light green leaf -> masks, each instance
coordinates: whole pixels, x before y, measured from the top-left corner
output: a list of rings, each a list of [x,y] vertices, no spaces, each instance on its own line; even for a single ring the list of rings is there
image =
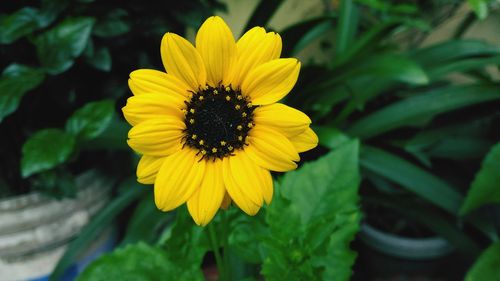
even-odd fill
[[[430,173],[406,160],[395,155],[374,147],[364,146],[361,155],[361,163],[362,167],[391,181],[399,184],[406,189],[416,194],[439,207],[453,214],[457,214],[460,206],[463,200],[462,195],[451,186],[451,185]]]
[[[267,280],[348,280],[351,274],[351,267],[354,261],[356,254],[349,249],[349,244],[359,228],[360,213],[358,207],[358,197],[357,192],[360,179],[358,168],[358,141],[349,141],[316,161],[306,164],[298,170],[286,174],[277,188],[274,200],[267,211],[266,218],[272,239],[264,240],[264,244],[268,251],[268,256],[264,261],[262,272]]]
[[[496,100],[500,99],[500,93],[497,85],[490,85],[473,84],[467,85],[450,86],[431,90],[431,91],[417,94],[413,96],[387,106],[354,122],[346,131],[351,135],[363,138],[368,138],[376,136],[394,129],[406,126],[413,126],[425,124],[437,115],[443,113],[464,107],[488,101]]]
[[[500,143],[497,143],[490,151],[483,160],[480,171],[477,174],[469,189],[468,193],[460,210],[460,214],[463,215],[483,205],[490,203],[500,203],[500,190],[499,186],[500,180]]]
[[[473,265],[471,269],[467,273],[464,281],[500,281],[500,242],[496,242],[488,247],[480,256]]]
[[[104,100],[100,101],[90,102],[73,113],[66,123],[66,131],[79,136],[85,139],[93,139],[100,135],[109,125],[115,113],[114,105],[114,101],[110,100]]]
[[[3,72],[0,78],[0,122],[7,116],[15,111],[18,107],[21,99],[25,93],[35,88],[44,81],[44,73],[37,69],[17,64],[10,64]]]
[[[113,253],[105,255],[94,262],[78,277],[77,281],[97,281],[120,280],[129,281],[182,280],[203,280],[202,274],[193,275],[184,268],[177,267],[168,257],[167,253],[163,249],[159,247],[150,246],[142,242],[135,245],[129,245],[122,249],[116,249]]]
[[[50,169],[65,162],[70,156],[74,149],[75,140],[73,136],[58,129],[45,129],[39,131],[30,137],[24,144],[22,150],[21,168],[23,177],[27,177],[33,174]]]
[[[38,58],[40,62],[45,68],[47,72],[54,75],[65,71],[73,65],[74,59],[81,55],[87,45],[94,22],[94,18],[84,17],[80,17],[76,18],[68,18],[53,28],[41,34],[35,38],[34,42],[36,46]]]
[[[7,16],[3,17],[0,21],[0,44],[9,44],[15,41],[19,38],[25,35],[29,34],[37,29],[38,25],[38,10],[31,7],[25,7]]]
[[[488,1],[486,0],[467,0],[467,1],[469,5],[475,13],[479,19],[483,20],[484,19],[488,16]]]

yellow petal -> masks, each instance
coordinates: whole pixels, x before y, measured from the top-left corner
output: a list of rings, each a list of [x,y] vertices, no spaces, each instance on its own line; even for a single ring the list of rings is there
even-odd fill
[[[188,199],[187,204],[188,209],[196,224],[203,226],[207,225],[212,220],[222,203],[226,191],[225,190],[222,174],[222,160],[216,160],[215,162],[211,161],[206,161],[205,168],[205,172],[199,189]]]
[[[235,165],[231,159],[238,157],[234,156],[223,158],[223,175],[225,187],[231,198],[237,206],[249,215],[255,215],[259,210],[262,205],[262,194],[260,194],[260,200],[258,200],[259,194],[262,190],[251,186],[248,182],[243,182],[253,177],[251,174],[244,174],[250,172],[248,171],[239,170],[241,160]],[[260,202],[260,204],[253,202],[255,201]],[[252,183],[257,182],[252,179]],[[236,166],[237,170],[233,170]]]
[[[280,133],[272,129],[262,126],[256,125],[249,133],[249,146],[245,147],[245,150],[250,158],[261,167],[269,170],[283,172],[295,169],[298,165],[293,161],[299,161],[300,158],[296,150],[290,141]]]
[[[260,181],[261,179],[262,185],[261,184],[264,200],[268,206],[271,203],[273,195],[273,182],[271,174],[267,169],[262,168],[258,167],[261,169],[262,173],[260,173],[259,177]]]
[[[146,93],[154,93],[172,95],[176,96],[180,95],[181,98],[186,98],[189,94],[188,90],[190,88],[184,82],[172,75],[160,71],[148,69],[140,69],[134,71],[130,74],[129,85],[134,95],[138,95]]]
[[[181,109],[184,103],[184,99],[171,95],[164,95],[149,93],[135,96],[128,98],[126,106],[122,108],[123,113],[125,118],[130,124],[134,126],[149,119],[166,117],[171,116],[178,118],[179,120],[184,117]]]
[[[191,149],[184,149],[166,158],[159,171],[155,183],[154,188],[155,202],[157,207],[163,211],[169,211],[176,208],[187,201],[195,192],[200,186],[204,174],[206,161],[198,161],[198,158]]]
[[[265,29],[261,27],[254,27],[245,33],[237,42],[237,62],[232,73],[231,81],[225,81],[225,84],[232,84],[234,87],[239,88],[245,78],[251,70],[260,65],[271,60],[279,58],[281,53],[282,45],[282,41],[280,35],[274,32],[266,33]]]
[[[233,34],[223,19],[217,16],[212,16],[203,23],[198,32],[196,38],[196,47],[202,58],[207,72],[207,83],[214,87],[219,85],[222,81],[227,80],[231,66],[236,62],[236,45]]]
[[[258,105],[264,105],[274,103],[278,101],[288,94],[295,84],[299,75],[300,63],[296,59],[290,58],[285,59],[279,59],[270,61],[259,66],[252,70],[244,80],[241,88],[242,93],[250,97],[253,104]]]
[[[160,157],[169,155],[176,152],[182,148],[181,141],[183,135],[183,131],[185,128],[185,124],[179,118],[168,116],[161,118],[151,119],[140,123],[131,129],[128,134],[128,143],[131,148],[141,154]]]
[[[271,127],[288,137],[297,135],[305,131],[311,122],[310,118],[302,112],[293,108],[279,103],[273,104],[257,107],[254,111],[254,121],[259,124]]]
[[[162,37],[161,48],[161,55],[164,66],[168,73],[173,75],[186,83],[192,91],[197,91],[200,86],[204,86],[206,83],[206,70],[200,55],[190,42],[175,34],[171,33],[167,33]]]
[[[293,144],[295,148],[298,152],[302,152],[307,151],[316,147],[318,143],[318,138],[317,136],[311,128],[307,128],[303,133],[296,136],[290,138],[291,143]]]
[[[136,174],[137,174],[137,179],[139,183],[146,184],[153,184],[156,178],[156,176],[162,164],[166,157],[158,157],[143,155],[139,161]]]

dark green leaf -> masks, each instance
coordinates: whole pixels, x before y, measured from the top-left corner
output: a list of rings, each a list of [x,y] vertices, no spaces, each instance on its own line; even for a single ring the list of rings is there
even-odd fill
[[[16,12],[4,17],[0,21],[0,44],[9,44],[17,40],[17,39],[34,31],[38,28],[38,10],[30,7],[24,7]]]
[[[462,59],[448,63],[444,63],[435,67],[428,69],[428,75],[434,79],[438,78],[450,73],[457,72],[463,72],[472,70],[477,69],[482,69],[489,65],[500,65],[500,56],[494,56],[490,57],[482,58]]]
[[[356,254],[349,249],[349,244],[358,230],[360,215],[357,204],[358,198],[357,191],[360,179],[358,169],[358,141],[349,141],[316,161],[311,163],[307,163],[298,170],[284,175],[275,195],[274,201],[267,210],[266,221],[269,226],[271,239],[264,240],[264,244],[268,250],[268,256],[264,261],[262,272],[267,280],[348,280],[351,274],[351,268]]]
[[[500,55],[500,47],[487,42],[475,40],[451,40],[445,42],[420,49],[415,50],[411,55],[412,58],[425,67],[438,66],[446,62],[456,61],[465,58],[484,56]]]
[[[70,0],[42,0],[41,3],[42,1],[40,12],[38,19],[39,21],[39,25],[42,27],[46,27],[52,23],[57,17],[59,15],[66,9],[69,4]]]
[[[154,244],[158,239],[163,228],[172,221],[173,217],[171,213],[164,213],[159,210],[154,203],[154,199],[153,192],[149,192],[140,200],[131,217],[128,222],[126,231],[120,245],[125,245],[142,241],[147,243]]]
[[[130,23],[125,19],[128,15],[127,11],[123,9],[118,8],[111,11],[106,15],[104,19],[97,21],[93,30],[93,34],[100,37],[113,37],[121,35],[128,32],[130,29]]]
[[[392,104],[362,118],[351,125],[347,131],[351,135],[363,138],[370,138],[397,128],[408,126],[423,125],[439,114],[460,108],[488,101],[500,99],[500,95],[497,85],[491,85],[471,84],[445,87],[432,90],[428,92],[421,93]]]
[[[454,189],[451,185],[421,168],[395,155],[373,147],[365,146],[362,151],[361,158],[361,163],[362,167],[370,171],[399,184],[406,189],[416,194],[437,206],[453,214],[457,214],[463,199],[462,195]]]
[[[44,80],[44,76],[43,72],[37,69],[17,64],[10,64],[3,72],[0,78],[0,122],[7,116],[15,111],[17,108],[21,99],[25,93],[37,87]]]
[[[496,242],[488,247],[481,255],[476,261],[467,273],[464,281],[496,281],[500,280],[500,242]]]
[[[196,274],[183,268],[177,266],[168,256],[166,252],[159,247],[150,246],[144,243],[139,243],[135,245],[129,245],[122,249],[116,249],[113,253],[105,255],[94,262],[78,277],[77,281],[106,281],[111,280],[138,281],[173,280],[204,280],[200,270]]]
[[[325,34],[332,29],[333,25],[333,23],[331,19],[327,19],[309,29],[306,33],[302,35],[298,41],[294,46],[292,51],[290,55],[292,56],[296,56],[299,52],[309,45],[315,40],[319,38]]]
[[[490,151],[483,160],[480,171],[477,173],[475,178],[470,187],[467,195],[460,210],[460,214],[463,215],[485,204],[492,203],[500,203],[500,188],[499,190],[500,174],[499,170],[500,164],[500,143],[497,143]]]
[[[139,185],[134,178],[129,178],[121,184],[121,188],[125,191],[117,196],[110,202],[98,213],[92,219],[87,225],[82,228],[77,238],[70,243],[64,254],[56,266],[50,277],[51,281],[59,280],[65,271],[74,261],[78,254],[88,246],[97,236],[101,232],[112,223],[119,214],[134,201],[142,195],[148,188]]]
[[[337,28],[336,33],[336,51],[336,59],[340,58],[346,51],[350,47],[355,36],[357,31],[358,19],[357,9],[355,5],[352,0],[340,0],[340,9]]]
[[[302,21],[286,28],[280,32],[283,42],[282,57],[292,56],[293,53],[296,53],[306,45],[312,40],[325,31],[324,28],[331,25],[333,20],[333,16],[326,16]],[[306,39],[302,38],[307,34],[309,34]]]
[[[67,70],[73,65],[74,59],[81,55],[87,45],[94,22],[94,18],[84,17],[79,17],[77,18],[68,18],[53,28],[41,34],[35,38],[34,42],[36,46],[38,58],[40,62],[45,68],[48,73],[53,74],[58,74]]]
[[[256,26],[261,26],[265,27],[269,21],[276,11],[284,1],[282,0],[261,0],[256,8],[253,12],[246,24],[245,29],[244,27],[243,32],[245,32],[250,29]]]
[[[100,135],[109,125],[115,113],[114,105],[114,101],[110,100],[101,100],[103,101],[90,102],[81,108],[74,112],[72,116],[66,121],[66,130],[72,134],[80,136],[84,139],[93,139]]]
[[[35,173],[48,170],[56,166],[65,162],[70,156],[74,149],[75,140],[73,136],[58,129],[45,129],[39,131],[30,137],[24,144],[22,150],[21,168],[23,177],[27,177]]]
[[[86,62],[88,63],[97,69],[108,72],[111,70],[112,64],[112,60],[110,52],[108,48],[104,47],[100,48],[97,48],[95,51],[94,49],[91,56],[86,56]]]

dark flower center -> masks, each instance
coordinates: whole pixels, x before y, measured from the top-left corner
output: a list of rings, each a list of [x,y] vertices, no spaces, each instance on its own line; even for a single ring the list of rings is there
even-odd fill
[[[193,94],[190,100],[186,101],[185,120],[186,127],[184,139],[184,144],[196,149],[202,158],[222,158],[230,155],[236,150],[244,147],[248,133],[255,124],[253,122],[253,112],[256,107],[252,105],[248,98],[242,95],[240,91],[228,87],[222,86],[214,87],[207,86],[203,89]]]

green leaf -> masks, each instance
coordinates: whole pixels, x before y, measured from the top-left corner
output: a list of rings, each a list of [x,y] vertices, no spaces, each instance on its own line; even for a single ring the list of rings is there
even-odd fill
[[[159,247],[150,246],[142,242],[135,245],[129,245],[122,249],[118,249],[112,253],[101,257],[90,265],[77,279],[77,281],[98,281],[119,280],[130,281],[179,280],[205,280],[201,274],[194,274],[184,268],[179,267],[170,259],[165,251]]]
[[[340,0],[340,8],[339,14],[338,27],[336,31],[336,59],[340,58],[344,53],[350,47],[355,36],[357,31],[358,19],[357,9],[355,5],[352,0]]]
[[[34,40],[37,50],[38,59],[47,72],[54,75],[65,71],[73,65],[74,59],[80,56],[84,50],[90,37],[91,32],[94,22],[94,18],[84,17],[79,17],[77,18],[68,18],[51,29],[37,36]]]
[[[298,53],[309,45],[315,40],[319,38],[325,34],[332,29],[333,25],[333,23],[331,19],[326,19],[321,22],[313,27],[309,28],[306,33],[303,34],[298,41],[294,46],[292,51],[291,52],[291,56],[296,56]]]
[[[488,247],[480,256],[469,270],[466,275],[464,281],[496,281],[500,280],[500,242],[496,242]]]
[[[362,167],[387,179],[400,185],[406,189],[416,194],[437,206],[453,214],[457,214],[460,206],[463,200],[462,195],[451,186],[451,185],[430,173],[406,160],[383,150],[368,146],[364,146],[361,155],[361,163]]]
[[[154,203],[154,197],[153,192],[149,192],[140,200],[127,224],[125,234],[121,242],[121,245],[125,245],[138,242],[140,241],[148,243],[156,243],[163,228],[172,221],[172,214],[161,212]]]
[[[21,99],[25,93],[35,88],[43,82],[44,78],[43,72],[37,69],[17,64],[10,64],[3,72],[0,78],[0,122],[7,116],[15,111],[18,107]]]
[[[323,126],[315,126],[317,127],[313,127],[314,132],[316,133],[319,139],[321,145],[322,145],[332,150],[336,149],[341,146],[347,142],[351,140],[349,137],[339,130],[334,128]]]
[[[70,0],[42,0],[41,3],[40,13],[38,19],[40,27],[46,27],[55,21],[58,15],[59,15],[66,9],[69,4]]]
[[[24,7],[16,12],[4,17],[0,21],[0,44],[9,44],[15,41],[19,38],[28,34],[34,31],[38,28],[38,10],[31,7]]]
[[[263,241],[268,251],[268,256],[264,261],[262,272],[267,280],[348,280],[351,274],[351,267],[354,261],[356,254],[349,249],[349,244],[358,230],[360,217],[357,192],[360,179],[358,168],[358,141],[349,141],[316,161],[304,164],[299,170],[285,174],[276,190],[275,198],[267,211],[266,218],[271,233],[267,236],[272,237]]]
[[[375,74],[378,79],[388,79],[388,80],[404,82],[417,85],[427,84],[429,80],[426,74],[416,62],[401,55],[393,54],[387,53],[389,54],[379,54],[359,64],[359,66],[352,72],[352,76],[367,75],[373,76]]]
[[[431,77],[434,79],[438,78],[450,73],[457,72],[464,72],[476,69],[482,69],[489,65],[495,66],[500,64],[500,56],[494,56],[490,57],[482,58],[463,59],[455,61],[448,63],[444,63],[428,70],[429,77]]]
[[[80,136],[84,139],[92,139],[98,137],[109,125],[115,113],[114,105],[114,101],[110,100],[104,100],[100,101],[90,102],[73,113],[66,123],[66,131],[74,135]]]
[[[411,53],[411,57],[423,66],[426,67],[439,66],[444,63],[448,63],[454,61],[459,61],[465,58],[470,58],[484,56],[492,56],[500,54],[500,47],[487,42],[476,40],[472,40],[450,40],[424,48],[415,50]]]
[[[97,36],[106,38],[109,37],[113,37],[125,34],[130,30],[130,23],[125,19],[128,15],[128,12],[126,10],[118,8],[111,11],[101,20],[97,21],[93,30],[93,34]]]
[[[60,280],[64,272],[74,261],[78,255],[83,250],[107,227],[115,220],[118,215],[134,201],[142,195],[148,189],[138,184],[134,177],[126,180],[120,185],[124,192],[118,195],[93,217],[91,221],[81,229],[77,238],[70,243],[64,254],[56,266],[50,277],[50,281]]]
[[[256,8],[253,12],[246,24],[245,29],[244,27],[243,32],[244,32],[256,26],[261,26],[265,27],[271,18],[281,5],[285,1],[281,0],[261,0]]]
[[[467,1],[469,5],[475,13],[479,19],[484,20],[488,15],[488,1],[486,0],[467,0]]]
[[[427,92],[421,93],[389,105],[356,121],[348,128],[347,132],[351,135],[363,138],[370,138],[395,129],[406,126],[418,126],[426,123],[439,114],[480,103],[500,99],[500,95],[497,85],[490,85],[473,84],[469,85],[458,85],[434,89]]]
[[[112,64],[112,60],[110,52],[108,48],[106,47],[102,47],[95,50],[94,49],[90,56],[85,56],[86,60],[87,64],[88,63],[97,69],[107,72],[111,71]]]
[[[500,203],[500,190],[497,185],[500,181],[500,174],[499,170],[500,164],[500,143],[497,143],[490,151],[483,160],[480,171],[476,174],[475,178],[470,187],[464,202],[460,210],[460,214],[463,215],[483,205],[490,203]]]
[[[30,137],[24,144],[22,150],[21,168],[23,177],[27,177],[35,173],[48,170],[65,162],[73,152],[74,148],[75,140],[73,136],[65,132],[58,129],[45,129],[39,131]]]
[[[286,28],[280,32],[280,36],[282,37],[282,41],[287,43],[283,45],[282,53],[282,57],[287,57],[293,54],[298,52],[318,36],[324,32],[325,32],[324,28],[327,26],[331,26],[333,21],[333,16],[325,16],[302,21]]]

